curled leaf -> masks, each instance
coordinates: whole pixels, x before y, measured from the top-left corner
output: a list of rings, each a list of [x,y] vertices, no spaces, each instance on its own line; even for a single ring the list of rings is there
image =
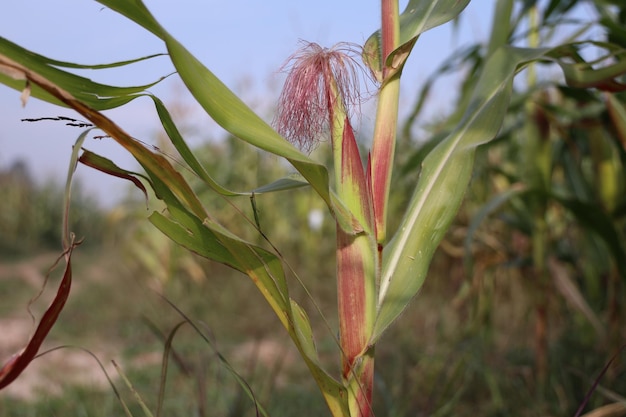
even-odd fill
[[[20,100],[23,108],[24,107],[25,107],[30,96],[31,92],[31,86],[29,82],[27,81],[25,86],[20,96]]]
[[[142,191],[147,202],[148,198],[147,190],[143,184],[137,177],[140,177],[148,181],[150,180],[143,175],[133,172],[125,170],[119,167],[112,161],[85,149],[78,160],[78,161],[85,165],[110,175],[130,181],[138,188]]]

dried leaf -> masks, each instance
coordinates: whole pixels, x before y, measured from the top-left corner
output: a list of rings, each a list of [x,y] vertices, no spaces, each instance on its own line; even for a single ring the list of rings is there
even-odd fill
[[[42,344],[56,321],[66,302],[70,292],[72,275],[71,268],[71,253],[78,244],[73,242],[64,254],[66,261],[66,267],[63,278],[58,288],[56,296],[44,314],[36,330],[31,339],[24,349],[19,353],[13,356],[0,370],[0,389],[4,388],[13,382],[25,369],[36,356]]]

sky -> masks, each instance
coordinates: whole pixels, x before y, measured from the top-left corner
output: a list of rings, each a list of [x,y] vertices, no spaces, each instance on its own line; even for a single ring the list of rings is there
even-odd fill
[[[269,114],[272,103],[277,99],[284,75],[278,71],[287,58],[297,49],[299,40],[316,42],[325,47],[341,41],[362,44],[379,26],[378,2],[357,0],[319,0],[313,1],[261,0],[144,0],[147,6],[164,27],[225,83],[251,105]],[[20,0],[6,3],[0,16],[0,35],[26,48],[58,60],[88,64],[100,64],[124,60],[166,51],[161,41],[116,13],[91,0]],[[64,182],[72,145],[81,132],[54,122],[25,123],[20,119],[59,116],[76,117],[76,113],[32,99],[23,108],[20,103],[20,93],[0,85],[0,168],[6,168],[18,159],[25,161],[36,180]],[[416,100],[415,93],[422,82],[454,48],[486,38],[491,22],[493,0],[474,0],[463,13],[461,23],[455,35],[449,25],[429,31],[420,38],[403,73],[403,90],[401,105],[407,108]],[[173,68],[165,56],[127,68],[102,71],[84,71],[80,73],[97,81],[119,85],[138,85],[148,83],[172,72]],[[136,137],[150,143],[160,127],[152,102],[145,98],[136,100],[125,107],[107,112],[108,116]],[[98,200],[105,205],[113,205],[129,187],[125,181],[108,177],[87,167],[79,166],[76,178],[88,189],[94,189]],[[111,140],[87,141],[85,147],[110,158],[126,169],[136,169],[134,161]],[[192,101],[181,93],[180,83],[175,76],[149,90],[165,100]],[[220,134],[208,118],[194,111],[198,126],[215,136]],[[439,90],[443,100],[453,95],[444,85]],[[400,2],[401,11],[407,5],[405,0]]]

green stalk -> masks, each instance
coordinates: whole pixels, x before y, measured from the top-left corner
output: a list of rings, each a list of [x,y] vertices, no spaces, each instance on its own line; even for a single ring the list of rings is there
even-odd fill
[[[370,171],[376,230],[376,239],[381,248],[387,237],[386,225],[387,209],[390,185],[395,149],[400,87],[400,71],[391,71],[386,62],[387,58],[399,45],[400,32],[399,25],[399,9],[397,0],[382,0],[382,28],[381,32],[382,68],[383,82],[379,93],[379,97],[371,156],[371,162]]]
[[[334,106],[331,120],[337,189],[338,195],[363,226],[364,232],[352,236],[337,226],[337,267],[340,338],[343,357],[342,364],[342,377],[348,393],[348,404],[351,417],[368,417],[373,415],[372,400],[374,369],[374,347],[367,344],[372,333],[376,312],[376,284],[379,274],[383,243],[386,237],[386,212],[395,147],[399,94],[399,71],[391,75],[387,67],[383,62],[383,85],[380,91],[373,145],[368,166],[367,180],[363,168],[355,139],[349,121],[341,107]],[[399,45],[399,12],[397,0],[382,0],[382,62]]]
[[[548,249],[548,226],[546,221],[547,203],[544,194],[550,188],[551,155],[550,134],[544,120],[543,111],[534,100],[529,100],[526,106],[526,115],[524,146],[527,167],[526,180],[531,188],[542,191],[538,195],[528,201],[533,220],[532,237],[531,235],[533,272],[535,283],[534,293],[535,303],[535,347],[536,375],[539,388],[537,393],[543,393],[546,382],[548,366],[548,358],[547,343],[549,330],[548,325],[549,282],[546,264],[546,256]],[[529,24],[531,28],[528,38],[529,47],[536,48],[540,41],[538,30],[538,9],[536,5],[529,10]],[[528,68],[528,75],[527,80],[529,89],[537,83],[535,66],[531,64]]]

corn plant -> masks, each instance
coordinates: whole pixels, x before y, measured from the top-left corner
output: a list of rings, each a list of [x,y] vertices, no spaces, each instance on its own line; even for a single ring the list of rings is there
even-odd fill
[[[574,89],[542,81],[536,69],[531,67],[527,74],[525,88],[516,93],[513,100],[519,108],[512,107],[499,141],[489,145],[490,158],[481,165],[481,172],[490,174],[484,176],[494,196],[477,210],[476,218],[470,225],[466,243],[467,256],[478,225],[488,213],[496,213],[506,219],[505,223],[529,244],[526,251],[513,248],[514,244],[505,243],[514,259],[509,258],[505,261],[518,264],[534,305],[535,321],[535,363],[538,391],[544,391],[549,369],[550,307],[560,297],[584,316],[593,327],[599,343],[605,344],[607,332],[588,302],[595,296],[596,306],[601,293],[612,300],[606,303],[613,306],[606,315],[613,318],[608,325],[611,344],[609,351],[618,351],[621,337],[616,323],[618,299],[624,296],[618,285],[624,274],[623,215],[619,207],[623,207],[623,147],[619,143],[623,133],[617,114],[623,109],[623,93]],[[523,33],[528,44],[546,43],[556,34],[553,29],[560,19],[572,19],[565,16],[554,17],[554,9],[545,3],[541,9],[537,4],[530,3],[510,20],[519,23],[525,13],[532,23],[529,30],[512,31],[510,37],[515,37],[517,32]],[[624,12],[610,13],[606,5],[593,4],[607,39],[624,47],[624,31],[617,19],[623,19]],[[580,21],[577,30],[589,30],[589,21]],[[575,281],[582,276],[572,271],[584,271],[585,281],[579,284]],[[599,288],[604,279],[608,280],[605,292]]]
[[[422,33],[458,17],[470,0],[410,0],[401,14],[397,0],[380,0],[381,27],[360,47],[342,44],[329,48],[309,43],[292,57],[274,129],[225,86],[219,79],[159,24],[141,0],[98,0],[102,5],[116,11],[162,40],[179,77],[203,109],[230,134],[253,146],[287,160],[299,174],[278,180],[249,191],[233,191],[219,184],[189,148],[162,100],[146,91],[149,86],[121,87],[99,84],[71,73],[70,68],[104,68],[61,62],[29,51],[0,37],[0,82],[21,91],[24,103],[31,96],[70,108],[133,155],[146,173],[128,172],[106,159],[83,148],[76,161],[130,181],[143,190],[150,187],[168,210],[153,211],[148,220],[177,244],[204,257],[227,265],[250,277],[288,333],[307,366],[333,416],[372,416],[375,346],[392,323],[400,316],[424,283],[431,259],[460,205],[472,173],[476,148],[495,138],[504,120],[516,73],[536,60],[558,63],[568,83],[577,88],[624,89],[618,78],[626,72],[624,52],[611,44],[599,44],[610,60],[600,68],[582,60],[575,43],[548,48],[516,48],[508,44],[509,18],[513,0],[498,1],[486,60],[463,104],[457,109],[458,125],[424,158],[419,179],[397,229],[388,228],[388,212],[396,142],[400,87],[404,65]],[[251,242],[217,221],[210,208],[203,204],[185,178],[166,157],[138,141],[101,112],[141,97],[151,99],[170,141],[188,167],[211,190],[226,197],[251,196],[309,186],[318,194],[336,223],[336,276],[341,366],[337,373],[324,367],[318,356],[311,324],[306,312],[290,295],[283,260],[278,250]],[[352,125],[358,103],[359,52],[366,69],[377,84],[377,114],[370,151],[361,156]],[[52,305],[55,314],[43,320],[36,340],[0,370],[0,388],[13,381],[28,364],[62,308],[61,302]],[[307,154],[321,135],[329,135],[333,166],[324,166]],[[75,243],[65,241],[69,253]],[[109,66],[131,65],[126,61]]]

